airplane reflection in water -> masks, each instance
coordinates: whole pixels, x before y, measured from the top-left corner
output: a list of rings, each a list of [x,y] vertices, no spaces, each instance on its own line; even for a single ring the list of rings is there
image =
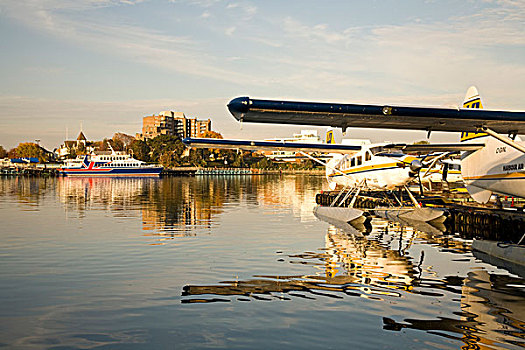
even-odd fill
[[[325,247],[322,252],[310,252],[288,255],[289,263],[314,266],[322,271],[311,275],[287,276],[274,275],[256,276],[261,278],[244,281],[227,281],[215,286],[185,286],[183,296],[211,294],[229,296],[245,296],[260,299],[263,293],[273,298],[282,298],[271,293],[284,292],[294,296],[311,298],[304,294],[296,294],[292,292],[300,291],[310,294],[318,294],[322,291],[333,292],[341,292],[348,295],[358,295],[362,297],[373,298],[383,295],[400,296],[397,290],[408,291],[419,294],[428,294],[428,292],[414,291],[413,286],[424,285],[424,281],[419,277],[424,256],[418,257],[418,262],[414,265],[411,257],[405,255],[405,250],[409,248],[415,239],[421,240],[419,232],[395,223],[374,222],[380,233],[371,240],[353,228],[352,234],[330,225],[325,240]],[[465,243],[441,237],[426,237],[424,242],[442,246],[448,252],[461,254],[470,250]],[[217,301],[216,299],[187,299],[182,302],[200,302]],[[322,295],[339,298],[337,294],[322,294]],[[433,288],[444,289],[433,282]]]
[[[300,298],[314,301],[323,297],[341,299],[350,296],[391,303],[396,300],[399,307],[405,306],[409,315],[413,308],[418,315],[427,314],[429,318],[406,318],[400,322],[383,316],[383,329],[391,331],[398,331],[407,328],[422,330],[462,342],[470,349],[492,348],[500,343],[525,345],[521,342],[524,336],[525,296],[523,292],[523,279],[491,273],[481,269],[468,271],[466,278],[453,275],[438,278],[430,265],[425,262],[424,249],[418,257],[411,257],[408,252],[414,242],[436,247],[440,252],[457,254],[458,259],[447,259],[457,264],[474,259],[468,255],[470,248],[468,243],[445,236],[435,236],[395,223],[374,220],[374,231],[368,236],[355,229],[350,232],[330,226],[325,237],[325,247],[316,252],[306,252],[299,254],[281,255],[279,261],[310,266],[317,271],[310,274],[292,275],[255,275],[253,279],[221,282],[215,285],[185,285],[182,294],[182,303],[229,302],[233,300],[242,301],[255,301],[290,300]],[[441,297],[458,302],[459,310],[451,309],[449,318],[441,307],[419,308],[422,298],[433,302]],[[419,295],[417,301],[412,301],[412,295]]]
[[[343,298],[336,293],[343,293],[348,295],[379,299],[384,295],[400,296],[396,290],[409,290],[417,272],[413,266],[409,258],[404,257],[397,251],[385,249],[378,241],[366,239],[363,235],[348,235],[344,232],[330,225],[325,239],[326,245],[323,252],[306,252],[299,254],[288,255],[289,263],[313,266],[321,271],[315,274],[291,276],[267,275],[245,281],[226,281],[214,286],[193,286],[189,285],[184,287],[183,296],[189,296],[211,294],[222,296],[240,296],[239,301],[249,301],[249,298],[267,300],[288,298],[272,293],[286,293],[291,296],[309,299],[315,299],[315,295],[337,298]],[[201,302],[218,301],[217,299],[187,299],[182,302]],[[219,301],[230,301],[224,298]]]
[[[401,323],[389,318],[383,317],[383,328],[387,330],[400,331],[405,328],[421,330],[448,338],[461,341],[466,344],[461,349],[490,349],[499,348],[504,344],[512,344],[517,346],[524,347],[525,325],[523,318],[525,314],[525,298],[523,292],[523,280],[505,275],[491,274],[483,270],[475,270],[468,273],[467,277],[463,280],[461,290],[461,311],[456,313],[460,318],[439,317],[435,319],[405,319]],[[514,285],[522,286],[517,289]]]

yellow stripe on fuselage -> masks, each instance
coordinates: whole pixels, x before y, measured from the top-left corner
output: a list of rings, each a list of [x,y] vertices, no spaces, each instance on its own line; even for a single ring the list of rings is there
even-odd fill
[[[481,180],[488,179],[486,180],[501,178],[508,179],[521,178],[525,178],[525,172],[515,172],[513,173],[494,174],[488,175],[472,176],[468,177],[464,177],[464,180]]]
[[[370,171],[374,171],[391,168],[396,167],[398,162],[391,162],[393,163],[379,164],[364,166],[360,167],[346,170],[338,169],[339,170],[346,175],[348,175],[358,173],[362,173]],[[334,173],[336,174],[332,174],[329,176],[339,176],[342,174],[338,173]]]

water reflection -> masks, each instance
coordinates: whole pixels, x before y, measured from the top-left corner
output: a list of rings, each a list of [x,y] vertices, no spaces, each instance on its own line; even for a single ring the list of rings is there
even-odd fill
[[[38,210],[45,196],[57,196],[70,217],[84,218],[89,210],[105,210],[115,217],[127,218],[136,217],[142,218],[142,228],[145,235],[162,239],[196,235],[198,231],[210,233],[216,217],[224,212],[225,208],[240,206],[241,202],[251,206],[261,206],[274,207],[278,210],[283,207],[291,208],[292,214],[304,221],[314,220],[311,210],[315,202],[315,194],[322,186],[322,176],[237,176],[233,177],[219,176],[201,176],[193,178],[77,178],[72,177],[52,178],[37,178],[21,177],[7,178],[0,180],[0,196],[10,199],[14,198],[28,210]]]
[[[45,198],[54,196],[55,190],[56,178],[49,178],[45,177],[36,179],[31,177],[11,177],[7,178],[0,178],[0,196],[11,201],[15,199],[17,203],[23,205],[25,210],[37,210],[39,206]]]
[[[394,331],[399,331],[406,328],[421,330],[437,335],[458,340],[464,343],[463,349],[477,349],[494,348],[511,344],[525,348],[525,323],[523,319],[525,312],[524,284],[522,279],[503,275],[491,274],[481,269],[469,272],[467,277],[463,281],[461,291],[461,310],[454,314],[460,318],[440,317],[436,319],[405,319],[401,323],[387,317],[383,317],[384,329]]]
[[[470,348],[523,347],[524,289],[522,280],[478,260],[472,255],[469,242],[440,234],[426,227],[373,219],[369,228],[337,227],[316,220],[312,213],[316,193],[322,187],[323,177],[283,176],[247,176],[149,179],[59,179],[13,178],[0,180],[0,206],[2,217],[1,318],[0,343],[6,347],[73,348],[117,347],[122,348],[165,348],[178,344],[182,348],[212,347],[235,348],[282,348],[293,344],[300,349],[329,338],[332,347],[390,348],[393,340],[398,348],[450,348],[454,344]]]
[[[262,295],[278,299],[290,299],[274,293],[286,293],[290,296],[313,299],[317,296],[323,296],[335,298],[342,298],[340,294],[376,299],[380,301],[382,296],[400,296],[398,290],[411,290],[414,280],[418,272],[412,263],[411,258],[403,256],[401,252],[388,249],[375,240],[370,240],[359,234],[350,235],[332,226],[328,230],[325,239],[325,246],[321,252],[306,252],[299,254],[292,254],[287,256],[289,263],[309,265],[320,271],[314,274],[291,276],[269,275],[257,275],[255,279],[244,281],[225,281],[218,285],[206,286],[184,286],[183,296],[212,294],[223,296],[242,296],[249,297],[259,300],[271,300]],[[217,301],[217,299],[184,299],[186,303]],[[241,297],[240,301],[250,300]]]
[[[400,321],[383,316],[383,329],[390,331],[400,331],[406,328],[421,330],[464,343],[463,349],[476,349],[496,347],[506,343],[524,347],[525,325],[523,319],[525,312],[525,287],[523,279],[488,272],[478,267],[468,272],[466,279],[456,275],[437,277],[431,266],[425,263],[425,250],[421,250],[418,256],[414,258],[409,253],[414,243],[424,244],[429,249],[437,249],[440,254],[455,254],[461,257],[455,261],[459,263],[472,260],[464,256],[470,251],[469,243],[444,236],[435,236],[400,224],[374,220],[374,231],[368,236],[330,226],[325,237],[325,246],[318,251],[287,255],[283,262],[306,265],[312,268],[312,273],[299,275],[257,275],[247,280],[224,281],[214,285],[184,285],[182,303],[231,302],[233,297],[235,301],[262,301],[304,299],[314,301],[320,298],[344,299],[348,297],[366,298],[374,301],[391,303],[397,299],[409,314],[417,305],[410,303],[413,294],[429,299],[445,298],[460,305],[456,311],[452,310],[450,316],[435,316],[432,311],[426,312],[428,319],[406,318]]]

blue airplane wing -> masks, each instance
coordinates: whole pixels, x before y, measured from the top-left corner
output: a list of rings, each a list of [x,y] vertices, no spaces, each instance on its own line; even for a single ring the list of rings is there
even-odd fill
[[[390,144],[383,146],[386,149],[397,149],[407,153],[417,152],[418,153],[445,152],[475,151],[482,148],[486,145],[482,143],[454,143],[432,144],[411,144],[398,143],[394,144]]]
[[[326,144],[322,143],[318,144],[293,142],[265,141],[244,140],[224,139],[202,138],[186,138],[182,140],[184,144],[193,148],[231,149],[258,150],[256,151],[264,150],[271,151],[282,150],[295,151],[337,153],[352,154],[361,150],[361,146],[333,144]]]
[[[344,129],[348,127],[371,128],[412,129],[418,130],[437,131],[476,132],[479,127],[487,127],[499,133],[506,134],[525,134],[525,111],[502,111],[481,109],[410,107],[387,105],[370,105],[283,101],[252,99],[248,97],[238,97],[229,102],[228,107],[233,116],[239,121],[262,123],[309,125],[339,127]]]

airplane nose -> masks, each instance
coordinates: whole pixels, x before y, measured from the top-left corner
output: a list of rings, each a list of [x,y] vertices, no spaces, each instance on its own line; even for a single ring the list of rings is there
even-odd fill
[[[241,120],[242,116],[242,114],[247,112],[249,109],[250,100],[249,97],[237,97],[229,102],[227,106],[230,112],[237,120]]]
[[[410,163],[410,170],[415,173],[419,171],[423,166],[420,160],[416,159]]]

